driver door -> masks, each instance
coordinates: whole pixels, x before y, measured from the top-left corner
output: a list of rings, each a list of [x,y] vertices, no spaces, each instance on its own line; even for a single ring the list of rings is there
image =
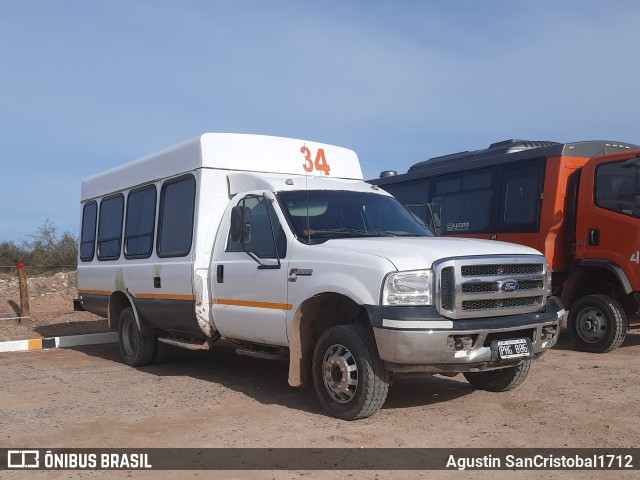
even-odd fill
[[[216,259],[212,264],[214,319],[215,325],[222,335],[228,338],[249,341],[263,344],[284,346],[289,345],[286,330],[286,315],[293,307],[287,303],[287,268],[285,262],[287,247],[287,239],[272,204],[272,200],[262,194],[247,194],[234,204],[240,206],[250,210],[250,236],[243,242],[233,241],[230,234],[230,211],[226,217],[226,241],[218,242]]]

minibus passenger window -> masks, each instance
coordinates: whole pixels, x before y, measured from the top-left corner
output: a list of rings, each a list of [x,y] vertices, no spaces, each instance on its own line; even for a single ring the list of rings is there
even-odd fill
[[[159,257],[179,257],[188,255],[191,249],[193,230],[196,182],[192,175],[187,175],[174,180],[170,180],[164,183],[161,193],[157,251]]]
[[[120,254],[122,231],[124,198],[121,194],[114,197],[103,199],[100,205],[100,214],[98,230],[98,253],[97,251],[98,260],[115,260],[119,258]]]
[[[124,253],[126,258],[148,258],[151,254],[152,250],[155,219],[156,193],[156,189],[154,185],[146,187],[130,192],[128,197],[125,227]]]
[[[83,211],[80,248],[80,257],[81,261],[85,262],[93,260],[94,255],[97,212],[97,202],[92,202],[85,204]]]

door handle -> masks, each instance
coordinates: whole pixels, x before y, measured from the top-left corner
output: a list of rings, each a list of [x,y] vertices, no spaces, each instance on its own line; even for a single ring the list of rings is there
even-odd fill
[[[600,233],[599,229],[595,228],[591,228],[590,230],[589,228],[589,246],[599,246],[600,242]]]
[[[224,265],[217,265],[216,272],[216,279],[217,283],[223,283],[224,281]]]

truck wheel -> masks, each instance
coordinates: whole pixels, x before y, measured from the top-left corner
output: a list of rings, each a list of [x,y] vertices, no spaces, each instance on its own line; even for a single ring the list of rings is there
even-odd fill
[[[619,302],[612,298],[604,295],[587,295],[574,303],[569,310],[567,326],[570,337],[580,350],[595,353],[604,353],[615,349],[621,345],[625,339],[627,327],[627,321],[625,313]]]
[[[329,329],[320,336],[315,348],[313,358],[313,379],[316,392],[322,406],[329,414],[340,419],[351,420],[369,417],[381,408],[386,398],[389,384],[389,376],[383,362],[379,357],[373,333],[362,325],[339,325]]]
[[[525,379],[529,373],[532,365],[531,360],[529,360],[520,365],[513,367],[508,367],[500,369],[482,372],[469,372],[462,374],[473,387],[483,390],[495,392],[500,392],[512,390],[521,384]]]
[[[131,308],[125,308],[120,315],[118,332],[119,334],[119,344],[121,353],[125,363],[131,366],[141,366],[150,364],[153,360],[157,345],[157,338],[154,336],[144,336],[139,332],[133,312]]]

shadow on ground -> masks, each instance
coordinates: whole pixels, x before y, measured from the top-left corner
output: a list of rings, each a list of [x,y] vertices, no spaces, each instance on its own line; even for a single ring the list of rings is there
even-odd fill
[[[288,363],[283,361],[265,360],[242,356],[235,354],[235,344],[220,339],[210,351],[187,351],[160,343],[154,363],[137,369],[159,377],[176,376],[189,376],[199,380],[214,383],[247,396],[265,405],[278,405],[311,413],[323,414],[312,386],[300,388],[292,388],[287,383]],[[426,406],[448,401],[472,393],[473,389],[461,376],[454,379],[436,377],[424,374],[395,376],[383,409],[400,409],[419,406]],[[73,348],[79,352],[118,363],[122,363],[118,345],[96,345]]]
[[[33,330],[45,338],[52,337],[98,333],[103,333],[109,331],[106,318],[102,320],[84,321],[72,321],[42,325],[37,325],[33,327]]]
[[[578,349],[571,339],[567,331],[563,330],[556,345],[552,348],[555,350],[572,351],[578,351]],[[632,330],[627,333],[626,337],[622,345],[618,348],[622,349],[632,347],[636,347],[640,345],[640,330]],[[599,355],[598,353],[593,355]]]
[[[7,302],[9,306],[18,318],[21,314],[21,309],[19,305],[14,301],[12,300],[8,300]]]

